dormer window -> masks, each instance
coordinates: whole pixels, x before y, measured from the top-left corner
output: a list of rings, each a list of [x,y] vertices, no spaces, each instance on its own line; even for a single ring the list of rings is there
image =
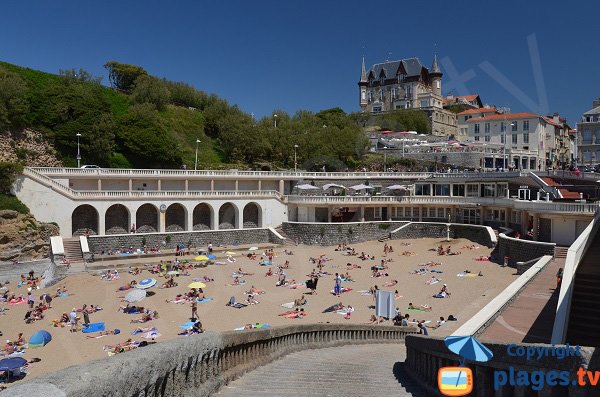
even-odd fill
[[[385,81],[385,80],[384,76],[381,76],[380,79],[380,85],[383,86]]]

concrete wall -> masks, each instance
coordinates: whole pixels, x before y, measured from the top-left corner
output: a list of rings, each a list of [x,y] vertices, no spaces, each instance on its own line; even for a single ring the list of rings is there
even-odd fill
[[[228,246],[242,244],[250,244],[269,243],[282,244],[283,240],[280,239],[268,229],[264,228],[257,229],[234,229],[215,231],[205,231],[162,233],[126,234],[99,236],[89,236],[88,241],[90,251],[95,254],[107,253],[111,249],[117,249],[123,247],[127,247],[142,248],[144,245],[151,246],[157,245],[163,249],[172,249],[178,244],[182,243],[187,246],[188,242],[193,247],[206,247],[208,242],[212,242],[214,246]]]
[[[377,240],[383,237],[387,237],[391,231],[408,222],[386,222],[326,223],[283,222],[282,229],[289,239],[297,243],[312,245],[337,245],[343,243],[355,243],[359,242]]]
[[[221,386],[257,367],[264,365],[295,351],[355,344],[380,343],[402,343],[406,335],[417,332],[414,327],[404,327],[338,324],[308,324],[239,332],[233,331],[221,333],[210,332],[139,348],[133,351],[75,366],[16,385],[0,393],[0,397],[76,397],[85,396],[204,397],[215,394]]]
[[[517,268],[517,262],[526,262],[547,255],[554,256],[554,248],[557,244],[511,238],[500,232],[498,240],[498,250],[499,260],[502,261],[505,256],[509,256],[509,266],[512,267]]]
[[[446,238],[448,233],[447,230],[447,223],[417,222],[411,222],[396,230],[392,231],[390,235],[391,239],[404,239],[427,238]],[[450,238],[464,238],[490,248],[494,247],[496,244],[493,233],[488,227],[476,225],[458,224],[450,224]]]

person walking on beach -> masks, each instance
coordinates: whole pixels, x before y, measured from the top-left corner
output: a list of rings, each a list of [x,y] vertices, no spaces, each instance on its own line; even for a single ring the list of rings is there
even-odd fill
[[[341,294],[341,278],[337,272],[335,275],[335,280],[334,293],[336,296],[340,296]]]
[[[82,310],[84,322],[83,322],[86,327],[89,323],[90,324],[89,316],[89,312],[85,303],[82,308]]]
[[[192,321],[196,320],[198,318],[197,311],[197,301],[194,299],[191,304],[192,315],[191,318]]]
[[[69,315],[69,322],[71,326],[70,332],[77,332],[77,324],[78,320],[77,315],[77,309],[75,308],[73,308]]]

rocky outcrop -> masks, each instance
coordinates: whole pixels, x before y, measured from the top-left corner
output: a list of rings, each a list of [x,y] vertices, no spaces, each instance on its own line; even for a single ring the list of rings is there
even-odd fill
[[[39,259],[48,257],[49,251],[49,240],[51,236],[59,235],[59,228],[54,224],[40,223],[31,214],[22,214],[13,210],[0,210],[0,261]]]
[[[37,131],[29,129],[26,129],[18,133],[4,132],[0,133],[0,161],[15,162],[20,162],[28,166],[37,167],[63,167],[62,162],[57,159],[56,152],[54,148],[45,138],[43,134]]]

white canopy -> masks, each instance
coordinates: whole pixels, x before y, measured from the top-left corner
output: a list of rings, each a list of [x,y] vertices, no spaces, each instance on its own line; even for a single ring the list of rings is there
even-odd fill
[[[393,185],[386,187],[386,189],[391,190],[410,190],[410,187],[409,187],[405,185]]]
[[[345,186],[336,184],[335,183],[331,183],[323,186],[323,190],[327,190],[331,188],[338,188],[345,189]]]
[[[358,184],[360,185],[355,185],[350,187],[350,189],[357,190],[374,189],[372,186],[365,185],[363,184]]]
[[[303,184],[301,185],[297,185],[296,187],[301,190],[312,190],[319,189],[318,187],[308,184]]]

